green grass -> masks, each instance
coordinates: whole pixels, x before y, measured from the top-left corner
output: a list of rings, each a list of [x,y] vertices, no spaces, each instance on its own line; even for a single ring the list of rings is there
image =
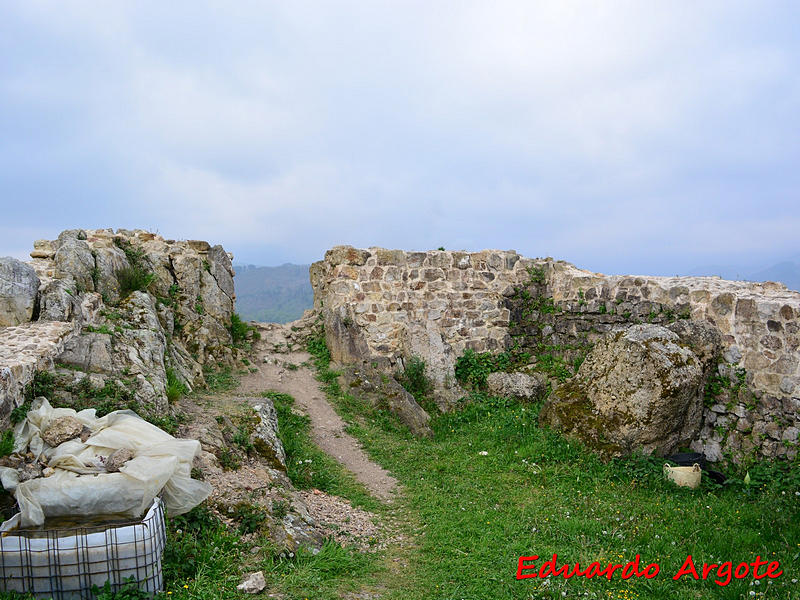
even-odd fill
[[[10,429],[3,431],[0,437],[0,457],[8,456],[13,452],[15,443],[13,430]]]
[[[223,367],[216,371],[207,365],[203,369],[204,376],[206,383],[206,389],[211,392],[222,392],[229,391],[236,388],[239,384],[239,380],[233,373],[231,367]]]
[[[278,416],[279,436],[286,452],[287,474],[297,489],[317,489],[349,499],[352,504],[372,510],[380,510],[380,503],[375,500],[362,485],[356,481],[353,475],[334,459],[318,448],[311,439],[309,417],[291,411],[295,400],[290,395],[271,391],[261,394],[273,401]]]
[[[358,582],[371,579],[379,568],[376,557],[371,555],[363,555],[328,541],[316,555],[302,550],[291,554],[273,546],[263,528],[265,520],[259,512],[248,506],[238,506],[232,526],[225,526],[202,504],[185,515],[168,519],[168,532],[167,545],[163,561],[166,594],[162,596],[178,599],[206,600],[251,597],[235,590],[246,574],[259,570],[264,572],[269,591],[284,594],[285,600],[306,598],[318,600],[340,599],[342,590],[357,588]],[[243,533],[256,534],[254,541],[244,542],[240,537]]]
[[[167,399],[170,404],[174,404],[176,402],[183,396],[188,393],[188,388],[177,376],[174,370],[168,367],[166,370],[166,386],[165,390]]]
[[[749,486],[736,479],[723,488],[706,480],[698,491],[677,488],[662,479],[662,459],[639,456],[606,464],[578,445],[536,424],[538,407],[477,395],[461,411],[432,418],[434,440],[414,439],[402,430],[388,413],[372,409],[345,394],[332,397],[340,412],[352,423],[348,430],[364,443],[370,455],[400,480],[408,493],[400,509],[413,535],[418,547],[408,555],[409,566],[388,579],[385,598],[412,599],[633,598],[651,599],[744,598],[753,590],[774,598],[795,598],[800,588],[790,580],[800,575],[800,468],[762,464]],[[658,562],[662,573],[652,580],[563,578],[515,580],[518,556],[535,555],[549,559],[555,552],[564,563],[580,562],[584,569],[591,561],[625,563],[641,553],[643,563]],[[749,586],[751,579],[735,580],[723,588],[708,580],[671,580],[689,553],[699,562],[753,561],[757,555],[780,562],[785,575],[756,587]]]

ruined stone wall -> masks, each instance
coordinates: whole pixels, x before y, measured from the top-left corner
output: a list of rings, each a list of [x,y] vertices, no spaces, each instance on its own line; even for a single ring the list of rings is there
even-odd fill
[[[424,359],[445,403],[460,394],[453,376],[453,364],[464,349],[500,351],[508,345],[508,326],[510,311],[505,305],[505,296],[510,295],[525,269],[516,252],[490,251],[473,253],[440,251],[412,252],[374,248],[367,250],[339,246],[326,253],[325,260],[311,265],[311,278],[316,308],[324,315],[327,338],[334,360],[347,363],[369,358],[391,369],[402,364],[403,359],[415,355]]]
[[[704,429],[695,445],[716,460],[728,452],[741,454],[754,451],[766,456],[794,456],[800,422],[800,293],[789,291],[782,284],[734,282],[712,277],[664,277],[608,276],[583,270],[563,261],[524,258],[512,251],[455,252],[451,251],[408,252],[376,248],[362,249],[340,246],[327,252],[324,260],[311,265],[311,278],[316,308],[324,316],[328,341],[335,359],[344,362],[371,360],[395,369],[413,354],[425,359],[445,404],[461,393],[454,381],[454,363],[466,347],[479,351],[502,351],[525,337],[515,289],[528,288],[530,293],[552,300],[547,314],[531,315],[536,323],[527,332],[534,362],[536,347],[569,348],[578,353],[612,329],[639,322],[664,323],[686,318],[708,322],[720,332],[723,345],[719,374],[730,378],[731,384],[722,388],[714,404],[706,409]],[[530,268],[538,269],[543,277],[540,283],[533,283]],[[744,374],[744,385],[738,385],[737,374]]]

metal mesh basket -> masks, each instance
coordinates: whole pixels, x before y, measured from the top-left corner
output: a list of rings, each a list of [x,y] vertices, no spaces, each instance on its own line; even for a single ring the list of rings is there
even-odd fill
[[[115,591],[131,577],[137,582],[140,589],[150,594],[160,591],[163,585],[161,563],[166,537],[163,504],[158,497],[142,520],[111,525],[42,530],[15,530],[0,537],[0,591],[13,591],[32,594],[35,598],[51,598],[55,600],[92,599],[91,589],[95,585],[101,588],[108,582]]]

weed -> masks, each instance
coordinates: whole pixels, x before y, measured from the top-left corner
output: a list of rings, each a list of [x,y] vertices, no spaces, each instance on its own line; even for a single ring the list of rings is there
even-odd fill
[[[179,400],[183,396],[189,392],[188,388],[177,376],[175,372],[172,368],[168,367],[166,370],[166,396],[169,403],[173,404]]]
[[[289,512],[290,506],[288,502],[284,500],[276,500],[272,502],[272,512],[273,516],[277,519],[282,519],[287,516]]]
[[[15,443],[13,430],[9,429],[3,432],[0,438],[0,457],[7,456],[13,452]]]
[[[396,380],[419,402],[427,401],[427,397],[434,387],[426,374],[426,365],[424,360],[417,356],[413,356],[405,361],[405,368],[402,373],[398,372],[395,376]]]
[[[228,391],[235,388],[239,385],[239,381],[230,368],[231,367],[224,367],[218,370],[214,370],[211,366],[205,365],[203,371],[207,389],[212,392],[217,392]]]
[[[240,534],[244,535],[254,533],[260,529],[267,517],[262,508],[251,504],[241,503],[235,507],[232,517],[239,523],[238,527]]]
[[[228,327],[229,331],[231,334],[234,347],[246,341],[250,332],[255,331],[255,328],[242,320],[237,313],[232,314],[230,323]]]
[[[105,585],[101,589],[96,585],[92,585],[92,590],[95,600],[149,600],[151,595],[139,589],[139,585],[135,578],[132,576],[126,579],[120,588],[115,591],[112,589],[110,581],[106,581]]]
[[[237,430],[232,439],[232,442],[240,448],[244,452],[248,454],[254,449],[253,443],[250,440],[250,433],[245,426],[240,426]]]
[[[238,470],[241,466],[241,460],[236,454],[227,449],[218,450],[217,458],[221,466],[226,470]]]
[[[543,267],[533,265],[529,265],[526,270],[529,276],[529,285],[538,284],[542,284],[546,283],[546,277],[545,272]]]
[[[508,352],[493,354],[489,352],[477,353],[470,349],[465,349],[461,356],[457,358],[455,365],[455,375],[458,382],[479,390],[485,389],[488,375],[493,372],[507,370],[512,364],[512,357]]]
[[[103,325],[99,327],[95,327],[90,325],[84,326],[84,331],[90,333],[99,333],[103,334],[112,335],[115,333],[107,325]]]

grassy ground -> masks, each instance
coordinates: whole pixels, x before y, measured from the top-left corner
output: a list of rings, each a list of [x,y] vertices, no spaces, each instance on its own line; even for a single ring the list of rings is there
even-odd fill
[[[234,591],[244,572],[263,569],[271,590],[286,599],[333,600],[358,591],[378,594],[385,600],[487,600],[540,598],[665,599],[800,598],[800,469],[764,465],[751,469],[749,484],[739,479],[722,487],[705,480],[699,491],[679,489],[663,481],[660,460],[640,457],[605,464],[558,434],[537,426],[538,407],[478,395],[458,412],[433,418],[434,439],[418,440],[386,413],[366,406],[340,391],[323,349],[318,349],[316,362],[324,389],[372,457],[400,479],[406,494],[392,507],[379,506],[350,475],[311,443],[307,420],[291,412],[291,397],[267,393],[277,405],[292,478],[298,487],[317,487],[343,496],[400,524],[409,542],[380,553],[362,555],[330,543],[317,555],[301,552],[292,557],[271,546],[265,536],[245,544],[236,530],[227,528],[201,507],[182,517],[170,519],[168,548],[164,560],[167,597],[210,600],[245,596]],[[662,572],[653,579],[587,578],[515,579],[519,555],[548,557],[557,552],[560,564],[625,563],[640,553],[642,564],[659,563]],[[715,572],[705,581],[671,579],[690,553],[700,569],[703,562],[752,561],[757,557],[779,561],[784,574],[776,579],[734,580],[726,587],[714,584]]]
[[[411,440],[384,415],[373,413],[350,430],[364,442],[372,456],[397,476],[408,492],[403,508],[420,522],[417,551],[411,555],[408,569],[386,582],[388,597],[409,599],[624,598],[800,598],[800,586],[791,580],[800,577],[800,502],[798,481],[775,480],[779,473],[767,469],[751,472],[752,483],[720,487],[707,482],[697,491],[676,488],[661,479],[661,460],[639,458],[605,464],[555,433],[536,427],[536,408],[489,398],[480,398],[463,411],[434,419],[434,440]],[[585,568],[591,561],[626,563],[640,553],[643,563],[658,562],[662,572],[654,579],[607,580],[578,578],[516,579],[517,558],[523,554],[550,558],[556,552],[561,564],[579,562]],[[699,562],[754,561],[756,556],[781,561],[783,576],[751,586],[751,578],[720,587],[711,581],[671,580],[689,553]],[[346,399],[339,405],[357,421],[355,402]]]
[[[329,397],[351,424],[349,431],[363,442],[372,457],[398,477],[407,493],[397,511],[417,543],[402,555],[408,567],[394,570],[381,584],[382,598],[413,599],[633,598],[680,599],[713,598],[800,598],[800,469],[799,464],[778,466],[763,464],[752,469],[747,484],[735,478],[723,487],[705,479],[699,491],[677,488],[662,478],[663,460],[639,456],[606,464],[557,433],[537,427],[538,407],[477,395],[462,410],[433,418],[434,440],[415,439],[386,413],[366,407],[340,390],[329,367],[326,353],[318,348],[316,364]],[[619,572],[611,579],[578,577],[516,580],[518,556],[539,555],[544,560],[557,552],[560,564],[627,563],[640,553],[643,566],[651,562],[660,565],[660,574],[653,579],[635,578],[623,582]],[[716,570],[704,582],[685,577],[676,582],[672,579],[690,553],[702,574],[702,563],[751,562],[757,558],[779,561],[784,574],[775,579],[734,579],[726,586],[716,585]]]

